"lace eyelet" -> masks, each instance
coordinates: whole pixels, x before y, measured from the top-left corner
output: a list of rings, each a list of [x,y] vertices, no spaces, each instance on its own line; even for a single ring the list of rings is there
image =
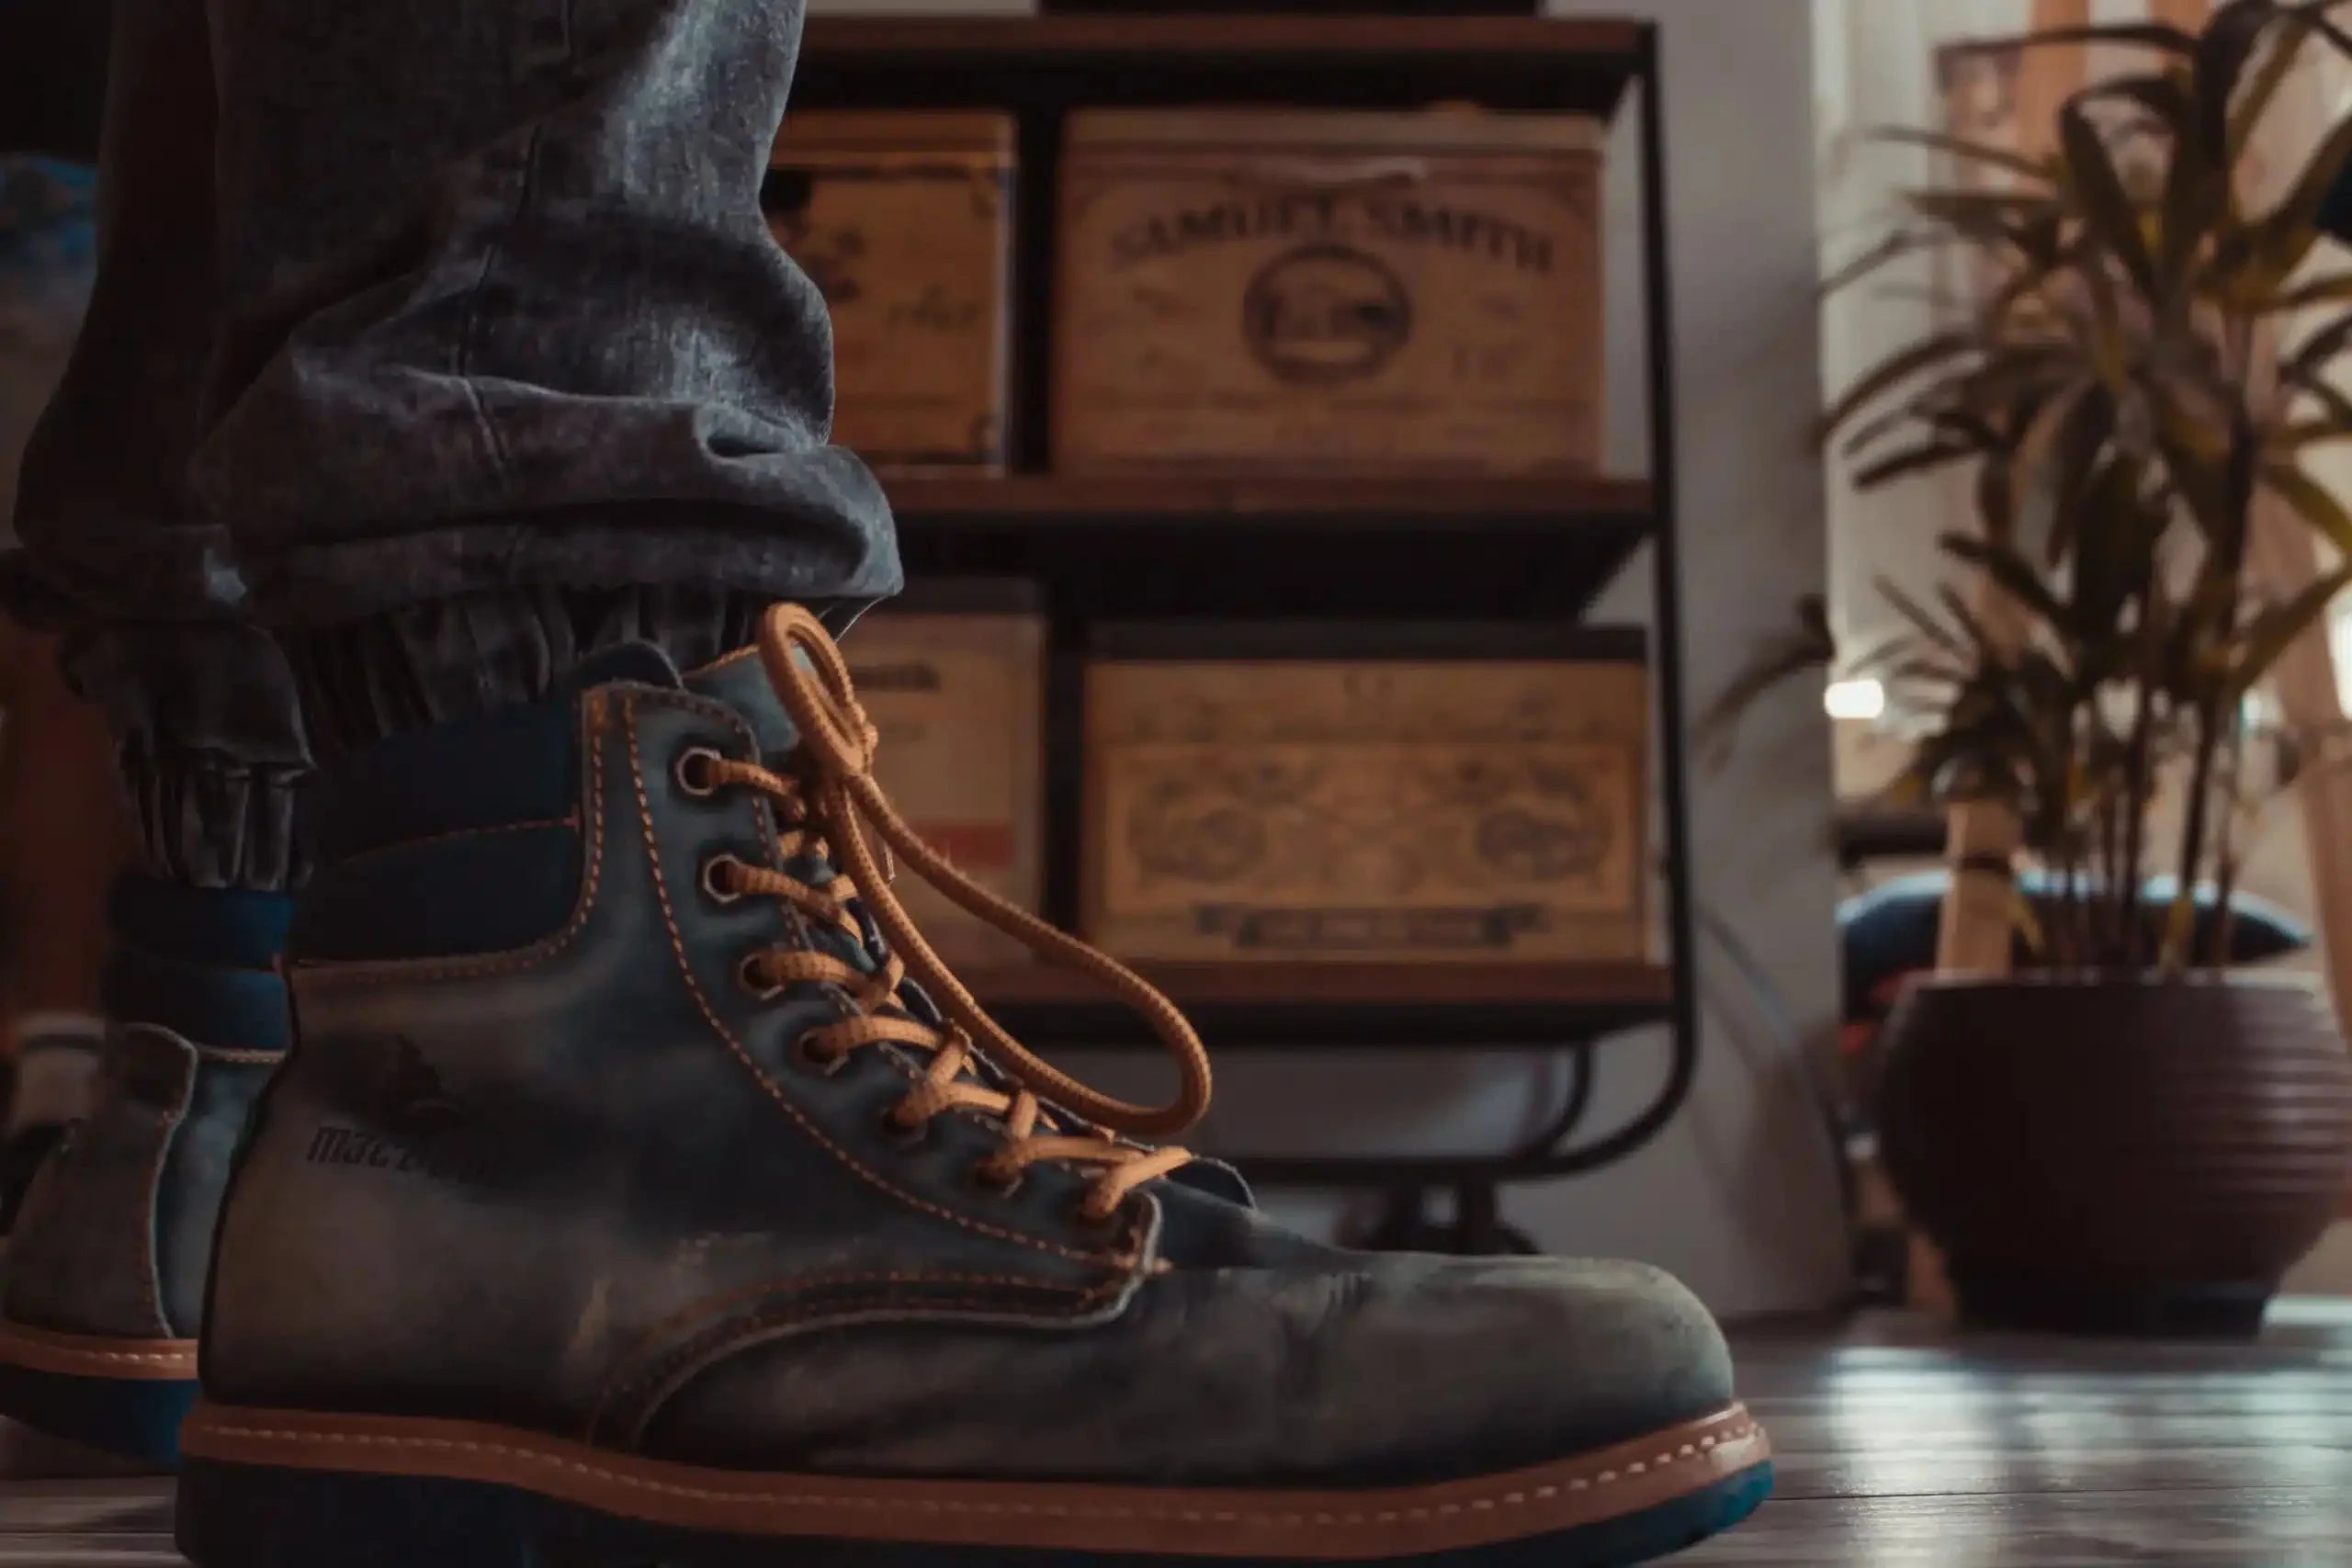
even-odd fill
[[[910,1124],[902,1122],[898,1114],[897,1107],[884,1112],[877,1120],[884,1136],[901,1148],[919,1148],[928,1144],[932,1134],[932,1122],[928,1119]]]
[[[717,795],[718,785],[707,770],[726,760],[721,753],[711,748],[698,745],[686,748],[677,757],[673,769],[673,783],[682,794],[694,799],[707,799]]]
[[[717,905],[730,906],[741,901],[746,895],[730,880],[734,872],[742,868],[743,863],[734,854],[721,853],[705,862],[701,870],[700,883],[705,896]]]
[[[759,968],[761,953],[746,953],[736,967],[736,977],[740,986],[756,999],[763,1001],[772,1000],[782,994],[786,987],[768,983],[763,977]]]
[[[792,1060],[802,1069],[820,1077],[829,1078],[838,1076],[848,1066],[848,1056],[843,1053],[822,1050],[816,1045],[813,1033],[804,1032],[794,1040],[791,1049]]]
[[[1025,1184],[1025,1174],[1015,1172],[1009,1180],[1003,1179],[986,1163],[973,1168],[969,1175],[969,1182],[978,1190],[996,1199],[1009,1199],[1018,1194]]]

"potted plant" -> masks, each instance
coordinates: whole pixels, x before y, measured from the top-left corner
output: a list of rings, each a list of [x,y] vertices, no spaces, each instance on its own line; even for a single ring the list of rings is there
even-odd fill
[[[1984,48],[2105,41],[2144,51],[2147,68],[2080,92],[2062,108],[2055,153],[2032,159],[1946,137],[1905,136],[2006,172],[2002,188],[1924,189],[1871,265],[1929,245],[1983,262],[1991,285],[1957,322],[1904,347],[1862,377],[1825,422],[1864,488],[1940,468],[1971,472],[1979,530],[1940,541],[1950,557],[1990,585],[1982,601],[1945,588],[1934,604],[1894,592],[1905,633],[1857,660],[1928,716],[1913,772],[1939,802],[1994,801],[2014,813],[2046,886],[2015,908],[2041,966],[2012,977],[1941,976],[1913,987],[1889,1022],[1879,1117],[1883,1161],[1915,1221],[1941,1246],[1962,1313],[1980,1323],[2084,1328],[2251,1329],[2285,1271],[2317,1241],[2352,1185],[2352,1064],[2326,998],[2314,986],[2229,972],[2227,919],[2198,919],[2199,897],[2234,885],[2255,729],[2248,698],[2352,581],[2352,565],[2281,593],[2252,569],[2257,526],[2317,530],[2331,561],[2352,557],[2352,513],[2310,472],[2312,453],[2352,437],[2352,400],[2335,383],[2352,342],[2352,269],[2319,224],[2352,159],[2352,121],[2314,148],[2275,201],[2248,196],[2247,151],[2282,83],[2306,51],[2352,46],[2329,16],[2348,0],[2230,0],[2200,36],[2161,26],[2075,29]]]

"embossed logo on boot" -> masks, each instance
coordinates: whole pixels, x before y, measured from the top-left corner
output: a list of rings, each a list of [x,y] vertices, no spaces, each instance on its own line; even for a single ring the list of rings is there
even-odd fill
[[[448,1089],[412,1040],[397,1035],[386,1043],[386,1063],[369,1089],[368,1128],[326,1123],[314,1134],[305,1157],[311,1165],[363,1168],[475,1187],[494,1185],[513,1167],[512,1150],[481,1134],[477,1114]]]

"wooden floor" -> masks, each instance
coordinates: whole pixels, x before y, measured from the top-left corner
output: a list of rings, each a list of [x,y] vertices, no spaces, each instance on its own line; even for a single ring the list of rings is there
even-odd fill
[[[1742,1568],[2083,1568],[2102,1564],[2197,1564],[2208,1568],[2352,1568],[2352,1307],[2298,1303],[2283,1308],[2261,1344],[2233,1347],[1951,1338],[1916,1320],[1871,1317],[1839,1329],[1760,1331],[1741,1336],[1747,1393],[1780,1450],[1778,1496],[1744,1529],[1676,1561]],[[11,1568],[172,1565],[165,1483],[120,1478],[0,1481],[0,1563]],[[0,1427],[0,1473],[92,1474],[88,1460],[37,1447]]]

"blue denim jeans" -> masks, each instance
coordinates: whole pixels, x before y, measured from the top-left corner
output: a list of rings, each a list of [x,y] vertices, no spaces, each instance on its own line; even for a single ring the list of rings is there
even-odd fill
[[[66,631],[74,677],[111,716],[158,868],[206,885],[275,886],[300,874],[290,802],[315,734],[447,717],[466,707],[528,698],[571,660],[618,637],[649,637],[688,661],[740,634],[749,607],[778,599],[857,604],[895,592],[900,573],[886,502],[857,458],[831,446],[831,332],[818,290],[772,241],[757,197],[796,63],[802,0],[119,0],[102,162],[97,278],[82,337],[25,458],[8,592],[18,612]],[[303,697],[348,709],[306,728]]]

